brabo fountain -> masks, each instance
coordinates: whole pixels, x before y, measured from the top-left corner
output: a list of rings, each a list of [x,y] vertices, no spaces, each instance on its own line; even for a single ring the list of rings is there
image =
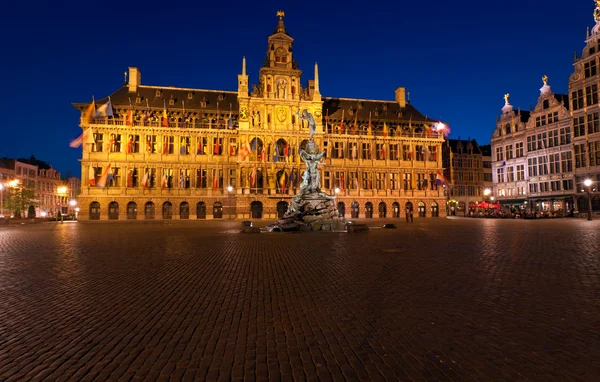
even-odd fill
[[[317,166],[325,155],[325,151],[320,152],[317,143],[312,139],[316,129],[316,125],[311,113],[304,109],[302,114],[298,114],[299,119],[308,121],[310,132],[310,137],[304,149],[299,149],[299,154],[306,165],[299,193],[293,197],[285,215],[274,224],[268,227],[268,231],[303,231],[326,230],[340,230],[344,228],[344,220],[339,215],[335,201],[335,196],[328,195],[320,190],[320,175]]]

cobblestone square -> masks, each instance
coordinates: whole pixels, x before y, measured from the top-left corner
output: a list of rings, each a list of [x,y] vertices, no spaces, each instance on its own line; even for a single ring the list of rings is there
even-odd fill
[[[519,220],[420,219],[411,225],[399,220],[397,229],[373,229],[367,233],[287,233],[239,234],[240,222],[192,221],[51,223],[0,227],[0,381],[129,380],[417,380],[600,380],[600,221],[570,220],[525,221]]]

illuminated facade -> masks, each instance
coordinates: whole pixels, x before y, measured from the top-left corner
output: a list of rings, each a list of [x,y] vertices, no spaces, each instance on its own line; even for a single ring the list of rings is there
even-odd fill
[[[317,64],[314,69],[314,77],[305,88],[301,84],[301,72],[292,54],[293,38],[287,34],[282,12],[278,12],[279,19],[274,34],[268,38],[267,56],[259,74],[259,83],[250,88],[244,58],[236,92],[141,85],[141,72],[136,68],[129,68],[129,83],[95,104],[74,104],[82,113],[83,145],[81,194],[79,198],[80,219],[104,220],[109,219],[274,219],[284,214],[291,198],[299,187],[304,167],[297,152],[309,137],[308,125],[299,120],[297,113],[305,109],[313,114],[318,128],[314,138],[320,147],[327,150],[327,156],[320,168],[323,191],[337,195],[338,209],[346,218],[403,217],[407,208],[413,209],[416,217],[444,216],[446,199],[443,188],[435,184],[436,173],[442,170],[441,151],[444,137],[432,130],[435,121],[425,117],[407,101],[404,87],[395,90],[395,101],[385,101],[323,97],[320,92]]]

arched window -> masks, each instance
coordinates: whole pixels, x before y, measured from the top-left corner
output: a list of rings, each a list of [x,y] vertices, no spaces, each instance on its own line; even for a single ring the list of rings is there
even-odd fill
[[[136,203],[132,201],[127,204],[127,219],[132,220],[133,220],[137,219],[137,205]]]
[[[371,202],[367,202],[365,205],[365,218],[372,218],[373,216],[373,205]]]
[[[398,202],[394,202],[392,205],[393,213],[393,218],[399,218],[400,216],[400,206]]]
[[[275,152],[273,154],[277,156],[277,160],[282,160],[289,156],[291,152],[291,148],[290,148],[288,143],[285,139],[281,138],[276,142],[275,148]]]
[[[164,202],[162,208],[162,218],[165,219],[172,219],[172,203],[168,201],[166,202]]]
[[[432,202],[431,207],[431,216],[434,217],[439,217],[439,208],[437,203],[436,202]]]
[[[345,215],[345,204],[342,202],[338,202],[337,206],[338,212],[340,217],[344,217]]]
[[[352,202],[351,207],[351,218],[355,219],[359,218],[359,206],[358,202]]]
[[[197,219],[206,219],[206,204],[203,202],[198,202],[196,207],[196,211]]]
[[[180,219],[189,219],[189,212],[190,208],[189,203],[185,202],[183,202],[180,204],[179,211]]]
[[[213,218],[217,219],[218,218],[222,218],[223,216],[223,207],[221,202],[215,202],[213,205]]]
[[[511,134],[511,126],[510,124],[506,124],[505,127],[505,134]]]
[[[426,207],[424,203],[423,202],[419,202],[418,205],[418,216],[421,217],[426,217]]]
[[[407,213],[407,214],[412,211],[413,211],[413,204],[411,202],[407,202],[405,205],[405,213]]]
[[[277,210],[278,217],[280,220],[284,216],[288,209],[288,203],[284,201],[279,201],[276,206]]]
[[[117,202],[114,201],[109,203],[109,207],[108,216],[109,220],[118,220],[119,216],[119,206]]]
[[[549,100],[544,100],[543,103],[543,109],[548,109],[549,107]]]
[[[254,219],[260,219],[262,218],[263,208],[263,204],[259,201],[253,201],[250,206],[251,210],[251,218]]]
[[[90,220],[100,220],[100,203],[98,202],[93,202],[90,204],[89,217],[90,215]]]
[[[387,212],[387,208],[385,203],[384,202],[380,202],[378,206],[379,219],[380,218],[386,218]]]
[[[145,213],[145,219],[154,219],[155,217],[155,206],[153,202],[147,202],[145,205],[144,215]]]

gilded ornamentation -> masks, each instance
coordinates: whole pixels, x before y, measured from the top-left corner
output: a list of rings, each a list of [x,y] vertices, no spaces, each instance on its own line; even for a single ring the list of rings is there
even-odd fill
[[[277,118],[279,122],[283,123],[286,121],[287,117],[287,108],[283,106],[279,106],[276,110]]]
[[[542,78],[543,84],[546,86],[548,83],[548,76],[546,75],[545,74]]]
[[[246,107],[242,107],[240,110],[240,115],[242,120],[246,120],[248,117],[248,109]]]
[[[507,92],[504,96],[505,104],[507,105],[509,104],[509,100],[510,94],[508,93]]]
[[[322,111],[319,109],[315,109],[314,112],[314,117],[318,119],[320,119],[322,115]]]

